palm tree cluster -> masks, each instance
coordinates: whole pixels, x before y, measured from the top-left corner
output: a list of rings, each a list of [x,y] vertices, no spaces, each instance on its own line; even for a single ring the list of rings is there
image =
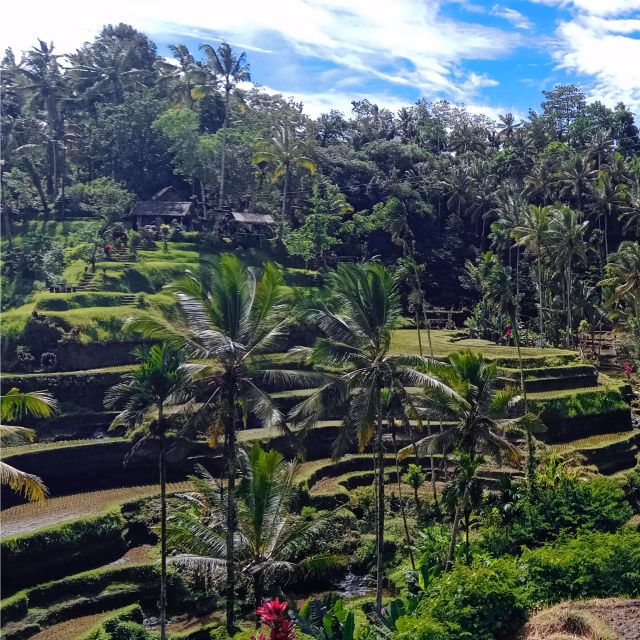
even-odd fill
[[[148,440],[158,440],[161,490],[162,585],[161,590],[161,631],[165,629],[167,539],[176,551],[175,563],[210,576],[224,585],[228,630],[234,630],[237,581],[250,578],[257,607],[268,586],[292,573],[327,568],[333,560],[328,555],[301,557],[299,552],[323,525],[317,518],[301,519],[288,511],[295,484],[296,463],[286,463],[280,454],[255,447],[246,452],[239,446],[237,432],[249,423],[268,428],[278,427],[297,439],[330,411],[340,410],[342,427],[333,448],[336,457],[356,447],[371,451],[375,470],[376,506],[376,602],[381,608],[384,579],[386,449],[391,435],[399,482],[398,456],[436,453],[462,461],[451,491],[461,482],[460,503],[456,502],[452,541],[454,549],[460,521],[468,528],[470,512],[475,506],[465,479],[478,484],[476,471],[483,451],[499,460],[503,454],[518,459],[517,447],[508,435],[513,431],[534,433],[540,421],[522,411],[517,389],[496,390],[497,367],[472,351],[453,355],[446,364],[425,356],[398,354],[392,348],[392,333],[399,325],[402,310],[398,276],[380,264],[342,264],[328,277],[332,303],[299,310],[299,319],[321,332],[312,347],[292,347],[274,368],[272,355],[282,349],[294,310],[279,268],[268,262],[259,273],[231,255],[223,255],[198,277],[188,274],[169,287],[178,294],[185,321],[169,323],[150,316],[130,320],[129,328],[163,343],[139,354],[141,366],[107,394],[106,404],[123,408],[115,422],[138,430],[138,447]],[[213,448],[222,440],[223,450],[219,478],[202,466],[194,480],[195,491],[185,496],[188,507],[167,519],[165,441],[170,430],[176,452],[187,442],[204,436]],[[311,392],[285,416],[273,405],[271,390],[306,388]],[[442,429],[416,441],[415,432],[426,420],[448,420]],[[419,507],[418,489],[425,479],[421,466],[408,472]],[[399,452],[395,440],[398,426],[408,432],[414,443]],[[411,536],[405,520],[406,543],[411,547]],[[431,478],[435,485],[435,470],[432,463]]]

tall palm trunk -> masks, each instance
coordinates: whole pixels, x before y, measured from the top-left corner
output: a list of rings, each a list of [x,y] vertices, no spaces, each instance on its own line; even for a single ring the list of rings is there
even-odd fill
[[[465,562],[468,567],[470,564],[470,549],[469,538],[470,518],[470,514],[468,510],[469,509],[465,509],[464,514],[465,539]]]
[[[227,421],[225,428],[225,442],[228,480],[227,489],[226,546],[226,628],[228,635],[232,636],[235,632],[234,616],[235,602],[235,561],[234,557],[235,507],[236,453],[235,430],[235,399],[232,391],[228,396]]]
[[[221,210],[224,204],[226,154],[226,144],[229,115],[229,90],[225,89],[225,116],[223,126],[221,150],[221,167],[219,201],[218,208]]]
[[[287,207],[287,201],[289,181],[289,172],[288,167],[285,172],[283,184],[282,208],[281,213],[280,238],[281,241],[284,238],[285,232],[286,215]]]
[[[540,347],[544,347],[544,331],[543,308],[543,302],[542,279],[542,273],[541,254],[538,257],[538,266],[537,273],[538,277],[539,301],[539,335]]]
[[[430,466],[430,480],[432,488],[432,492],[435,506],[438,507],[438,503],[436,483],[435,460],[432,451],[429,452]],[[425,306],[422,304],[423,315],[427,332],[429,351],[429,356],[433,359],[434,355],[431,331],[430,323]],[[427,421],[427,431],[428,435],[431,435],[431,424],[429,418]],[[442,422],[441,420],[440,425],[442,431]]]
[[[572,334],[572,322],[571,299],[572,273],[571,265],[570,261],[567,268],[566,277],[567,281],[566,286],[567,305],[566,309],[567,317],[567,346],[571,347],[573,343]]]
[[[455,553],[455,548],[457,540],[459,530],[460,522],[460,510],[459,506],[456,506],[453,523],[450,544],[447,558],[444,569],[446,573],[452,569]]]
[[[255,621],[255,628],[259,629],[261,625],[261,620],[260,616],[257,611],[259,606],[262,604],[263,590],[263,578],[262,571],[257,570],[253,575],[254,597]]]
[[[377,491],[376,546],[377,565],[376,568],[376,605],[379,610],[382,606],[383,578],[384,527],[384,473],[383,430],[380,397],[380,389],[377,389],[377,404],[376,445],[377,467]]]
[[[394,450],[398,496],[400,502],[401,512],[405,537],[410,559],[412,570],[415,571],[416,567],[412,547],[412,542],[407,522],[406,509],[402,494],[402,488],[398,455],[396,440],[396,433],[394,421],[390,419],[390,425]],[[419,505],[417,494],[417,488],[416,491],[416,503]]]
[[[166,523],[167,517],[166,488],[166,468],[165,435],[163,409],[162,403],[160,404],[158,417],[159,437],[159,443],[160,447],[159,460],[160,489],[161,497],[161,569],[160,592],[159,610],[160,608],[160,636],[161,640],[166,640],[166,613],[167,607],[166,570],[167,548]]]

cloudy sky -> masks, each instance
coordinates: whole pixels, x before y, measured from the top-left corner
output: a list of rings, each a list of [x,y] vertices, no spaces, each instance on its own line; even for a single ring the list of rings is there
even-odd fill
[[[254,81],[268,88],[302,100],[311,116],[334,107],[348,114],[352,100],[366,98],[394,109],[423,97],[428,99],[445,98],[491,116],[509,111],[523,116],[530,106],[538,109],[542,89],[568,81],[581,85],[589,97],[614,105],[622,100],[640,115],[640,0],[344,0],[244,0],[236,3],[225,0],[93,0],[32,0],[27,3],[8,2],[0,12],[0,45],[19,51],[29,48],[40,38],[53,41],[59,53],[71,51],[96,34],[104,23],[127,22],[148,35],[158,44],[160,54],[168,55],[167,44],[184,42],[194,53],[203,42],[215,44],[223,38],[248,55]]]

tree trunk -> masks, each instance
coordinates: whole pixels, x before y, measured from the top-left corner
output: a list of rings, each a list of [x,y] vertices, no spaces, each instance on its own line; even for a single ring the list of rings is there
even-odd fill
[[[406,510],[402,494],[400,471],[396,441],[395,424],[391,420],[391,430],[393,442],[398,492],[405,535],[407,547],[410,559],[412,570],[415,571],[416,567],[412,549],[412,542],[408,526],[406,514]],[[417,501],[417,488],[416,490],[416,503]]]
[[[447,558],[444,569],[446,573],[452,569],[455,555],[455,548],[459,529],[460,519],[460,508],[456,505],[452,530],[450,545]]]
[[[423,351],[421,335],[419,316],[419,312],[416,306],[415,316],[415,320],[418,342],[419,350],[419,354],[422,358],[423,355]]]
[[[382,606],[383,578],[384,527],[384,457],[382,437],[383,433],[383,428],[380,401],[380,389],[377,389],[377,408],[376,443],[377,465],[377,510],[376,533],[376,553],[377,557],[376,570],[376,605],[379,610]]]
[[[567,346],[570,347],[572,346],[572,323],[571,300],[571,290],[572,280],[571,265],[569,264],[567,271],[567,284],[566,288],[567,302]]]
[[[160,479],[161,503],[161,572],[160,595],[159,610],[160,608],[160,636],[161,640],[166,640],[166,614],[167,604],[166,581],[167,538],[166,533],[167,506],[166,501],[166,465],[165,442],[163,408],[160,404],[158,421],[160,446],[160,459],[159,463]]]
[[[469,527],[470,513],[465,509],[464,515],[465,537],[465,562],[468,567],[470,564],[470,558],[469,547],[470,549],[469,540]]]
[[[262,604],[262,594],[263,590],[262,585],[262,571],[256,571],[253,576],[254,596],[255,620],[255,628],[259,629],[261,625],[260,615],[257,612],[258,607]]]
[[[224,204],[225,176],[226,152],[226,143],[229,114],[229,89],[225,88],[225,117],[223,125],[221,152],[221,166],[219,202],[219,209],[222,209]]]
[[[541,349],[544,345],[544,331],[543,308],[543,302],[542,279],[542,264],[541,262],[542,258],[540,254],[538,257],[538,274],[539,302],[539,339]]]
[[[236,454],[235,431],[235,400],[231,391],[228,400],[228,412],[225,437],[228,482],[227,486],[226,543],[227,548],[226,561],[226,629],[229,636],[235,633],[234,615],[235,603],[235,571],[234,548],[235,516],[235,494]]]
[[[280,240],[283,240],[285,233],[286,212],[287,206],[287,199],[289,179],[289,173],[288,168],[285,173],[284,180],[283,188],[282,205],[281,215],[280,230]]]

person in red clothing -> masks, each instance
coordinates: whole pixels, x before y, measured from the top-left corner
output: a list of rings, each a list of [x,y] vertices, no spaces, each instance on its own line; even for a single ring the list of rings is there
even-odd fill
[[[507,345],[510,345],[510,343],[512,332],[512,325],[510,321],[508,321],[506,325],[505,334]]]

